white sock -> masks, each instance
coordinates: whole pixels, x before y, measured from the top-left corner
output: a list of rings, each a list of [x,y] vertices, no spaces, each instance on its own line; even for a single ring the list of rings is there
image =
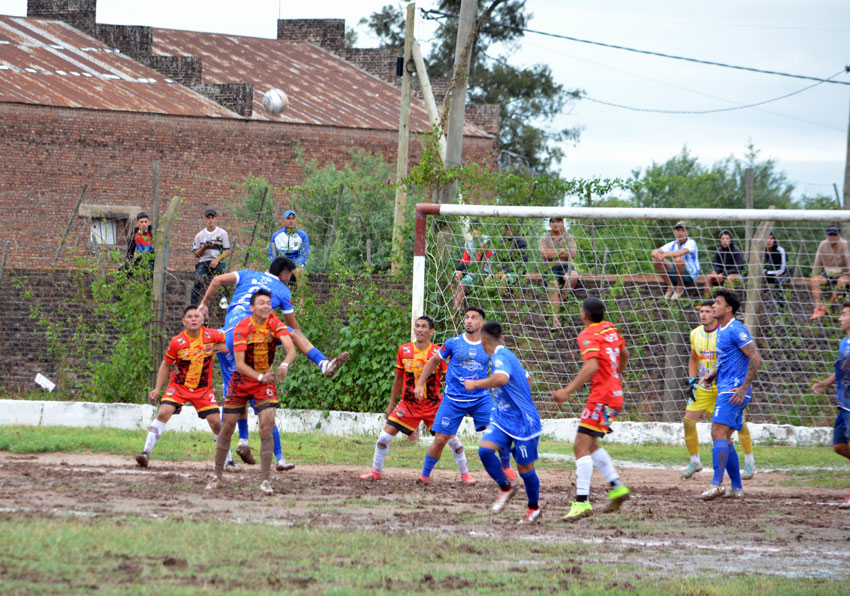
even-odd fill
[[[249,440],[240,438],[238,442],[239,447],[240,446],[245,445],[249,445]]]
[[[700,455],[698,454],[690,457],[690,462],[696,465],[701,465]]]
[[[604,448],[599,448],[591,454],[592,461],[608,483],[613,486],[617,486],[620,484],[619,480],[619,476],[615,467],[613,460]]]
[[[591,479],[593,471],[593,460],[591,456],[584,456],[576,460],[576,492],[577,496],[589,496],[590,492]]]
[[[156,443],[164,431],[167,424],[156,419],[151,423],[149,432],[147,436],[143,451],[149,454],[151,453]]]
[[[320,361],[318,365],[320,369],[321,372],[324,373],[329,363],[329,362],[330,361],[327,359]]]
[[[395,436],[382,431],[379,436],[376,442],[373,460],[373,469],[380,473],[383,467],[390,443]]]
[[[748,453],[750,454],[745,454],[745,464],[749,464],[754,466],[754,454],[752,453]]]
[[[469,472],[467,460],[463,446],[460,440],[455,436],[446,443],[451,449],[458,468],[461,475],[465,475]]]
[[[227,465],[233,461],[231,451],[228,449],[225,462],[225,465]],[[218,434],[214,434],[214,439],[217,443],[218,438]]]

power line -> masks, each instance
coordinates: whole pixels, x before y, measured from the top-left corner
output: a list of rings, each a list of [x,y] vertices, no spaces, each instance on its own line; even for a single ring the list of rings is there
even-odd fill
[[[733,111],[755,107],[778,101],[804,92],[827,82],[831,82],[831,79],[845,72],[845,70],[841,70],[828,78],[792,92],[773,98],[749,104],[705,110],[670,110],[664,109],[642,108],[595,99],[583,94],[577,94],[578,98],[600,104],[632,111],[671,114],[707,114]]]
[[[811,76],[762,69],[674,55],[613,44],[589,40],[553,33],[492,22],[493,25],[525,33],[531,33],[549,37],[637,53],[696,63],[746,71],[829,83],[843,85],[850,85],[850,82],[829,80]],[[420,9],[424,19],[437,20],[441,18],[448,18],[459,19],[458,15],[435,10]],[[850,73],[850,66],[846,66],[845,71]]]

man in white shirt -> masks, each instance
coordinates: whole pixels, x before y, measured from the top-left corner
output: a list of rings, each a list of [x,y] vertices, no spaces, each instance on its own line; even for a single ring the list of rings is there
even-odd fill
[[[209,208],[205,212],[205,218],[206,227],[195,236],[193,243],[193,253],[198,259],[195,269],[195,279],[190,304],[197,305],[204,293],[209,279],[226,271],[226,265],[225,260],[230,253],[230,244],[227,232],[216,225],[217,213],[215,209]]]
[[[662,278],[666,278],[668,288],[664,295],[665,299],[679,299],[684,293],[684,279],[695,283],[700,272],[698,256],[698,250],[696,242],[688,237],[688,227],[685,221],[680,221],[675,224],[674,229],[675,240],[663,246],[652,251],[651,256],[653,265]]]

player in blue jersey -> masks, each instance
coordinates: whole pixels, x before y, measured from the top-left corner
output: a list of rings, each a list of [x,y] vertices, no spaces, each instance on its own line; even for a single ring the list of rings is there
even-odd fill
[[[713,458],[714,476],[711,484],[700,496],[706,501],[722,496],[734,498],[743,498],[743,492],[739,458],[731,439],[733,431],[741,430],[744,410],[749,404],[752,396],[752,384],[761,365],[761,359],[755,342],[748,330],[735,316],[740,307],[740,298],[730,290],[721,287],[714,295],[713,315],[719,324],[716,347],[717,355],[717,369],[703,376],[700,383],[704,386],[711,386],[712,381],[716,380],[718,394],[712,420]],[[727,491],[722,483],[726,470],[730,475],[731,490]]]
[[[838,357],[834,366],[834,372],[830,377],[813,383],[812,390],[819,395],[828,387],[835,384],[837,391],[837,406],[838,410],[833,433],[833,448],[836,453],[850,460],[850,302],[845,302],[842,307],[842,312],[839,318],[839,328],[846,334],[839,344]],[[838,507],[844,508],[850,508],[850,493]]]
[[[429,483],[431,473],[447,443],[451,448],[464,481],[471,484],[475,480],[468,473],[466,458],[462,445],[456,434],[464,417],[468,414],[473,418],[476,431],[483,431],[489,423],[494,403],[488,389],[482,388],[468,392],[464,384],[467,379],[478,380],[486,378],[490,359],[482,347],[480,331],[485,322],[485,314],[479,307],[468,307],[464,314],[464,325],[465,333],[447,340],[443,346],[425,365],[414,390],[414,396],[418,401],[425,397],[425,382],[442,361],[449,360],[448,368],[445,377],[447,385],[431,431],[435,434],[434,440],[427,452],[419,481]],[[510,467],[510,453],[504,449],[500,454],[503,466],[516,478]]]
[[[518,523],[533,523],[540,517],[539,494],[540,482],[534,467],[537,456],[538,436],[543,432],[540,417],[531,395],[529,377],[516,356],[504,345],[501,324],[487,321],[481,328],[482,347],[490,357],[491,375],[481,380],[466,379],[464,384],[467,391],[472,392],[481,389],[492,389],[496,404],[491,413],[489,426],[483,435],[479,447],[479,456],[487,472],[499,486],[501,491],[491,509],[495,513],[500,512],[516,492],[516,488],[505,474],[496,451],[512,453],[517,464],[518,472],[524,483],[528,501],[527,511]]]
[[[348,352],[343,352],[333,359],[329,359],[311,343],[302,332],[295,317],[290,291],[285,282],[289,281],[297,265],[287,257],[277,257],[271,263],[267,272],[244,270],[223,274],[213,278],[197,308],[205,318],[208,314],[207,302],[221,286],[236,285],[225,316],[224,330],[228,352],[219,354],[219,362],[223,380],[224,393],[226,394],[235,368],[233,353],[233,330],[238,323],[250,315],[250,301],[253,294],[260,288],[269,291],[272,297],[272,309],[280,308],[296,348],[318,366],[326,377],[332,377],[348,358]],[[248,440],[247,412],[238,421],[239,443],[236,453],[248,464],[255,464]],[[288,470],[295,467],[283,457],[279,432],[275,424],[273,434],[277,470]]]

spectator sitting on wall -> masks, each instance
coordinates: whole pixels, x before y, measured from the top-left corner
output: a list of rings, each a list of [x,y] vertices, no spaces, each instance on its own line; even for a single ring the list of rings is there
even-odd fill
[[[727,280],[731,283],[742,278],[744,269],[744,256],[740,248],[734,244],[730,230],[721,230],[719,237],[720,245],[714,255],[713,260],[713,271],[705,276],[704,287],[707,296],[711,297],[711,288],[716,285],[722,286]]]
[[[293,260],[297,266],[294,272],[296,282],[299,286],[306,281],[306,265],[309,255],[309,238],[306,232],[297,228],[296,221],[297,214],[294,210],[290,209],[284,212],[284,228],[276,231],[271,238],[268,255],[270,262],[281,255]]]
[[[139,212],[136,217],[135,226],[132,233],[128,237],[126,252],[126,257],[129,264],[134,267],[144,263],[152,270],[154,262],[153,231],[149,216],[143,212]]]
[[[475,283],[477,279],[482,282],[489,276],[491,269],[489,260],[494,253],[490,245],[490,238],[482,233],[480,222],[474,220],[470,222],[471,239],[465,243],[463,256],[454,274],[454,279],[457,284],[453,304],[454,310],[459,310],[466,295],[466,288]],[[481,263],[477,272],[471,269],[472,263]],[[483,275],[483,279],[478,279]]]
[[[774,232],[770,232],[765,246],[764,261],[764,274],[766,282],[776,290],[781,289],[782,285],[789,279],[790,275],[787,268],[787,257],[785,249],[780,245],[775,236]],[[780,292],[776,292],[778,306],[784,306],[784,300]]]
[[[847,241],[841,237],[839,224],[830,224],[826,229],[826,239],[819,244],[812,269],[811,290],[815,308],[810,319],[816,319],[826,314],[826,306],[822,301],[822,291],[821,286],[825,284],[832,290],[831,294],[830,303],[834,303],[837,298],[836,289],[843,289],[850,285],[850,255]]]
[[[501,231],[503,246],[496,250],[497,272],[495,277],[508,287],[516,284],[520,277],[526,275],[526,269],[528,261],[527,248],[528,244],[524,238],[517,236],[511,226],[507,225]]]
[[[576,289],[579,278],[579,274],[574,264],[574,260],[577,254],[577,245],[575,239],[571,233],[564,231],[564,220],[560,217],[552,217],[549,222],[551,230],[539,238],[538,249],[542,258],[552,264],[551,271],[552,278],[548,284],[550,288],[549,299],[553,314],[552,329],[560,328],[559,314],[563,291]]]
[[[686,221],[678,221],[674,227],[674,240],[651,252],[652,263],[657,272],[666,279],[668,287],[664,295],[665,299],[679,299],[684,293],[684,283],[686,279],[691,283],[695,283],[699,275],[700,271],[698,256],[698,248],[695,240],[689,238],[689,231]]]
[[[195,236],[192,249],[194,256],[198,258],[195,268],[195,281],[192,291],[190,305],[197,305],[204,293],[209,279],[226,271],[227,266],[225,262],[230,253],[230,245],[228,233],[217,225],[217,213],[215,209],[207,208],[204,216],[206,227]]]

